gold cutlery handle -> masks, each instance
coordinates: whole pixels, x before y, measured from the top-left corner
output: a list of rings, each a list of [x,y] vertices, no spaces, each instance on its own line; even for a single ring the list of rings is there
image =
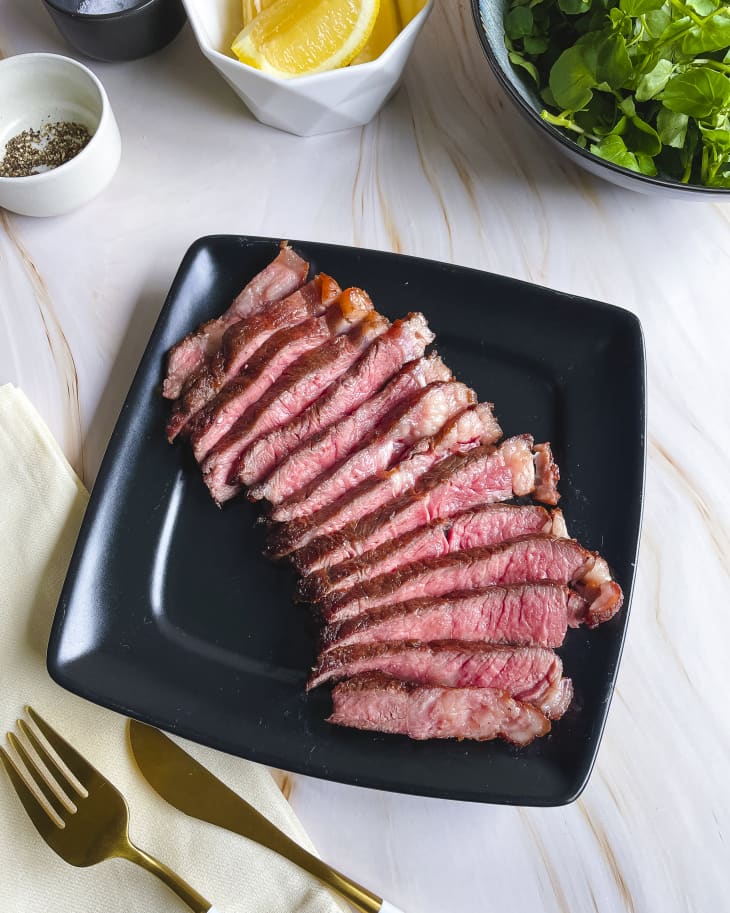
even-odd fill
[[[341,896],[361,913],[379,913],[384,905],[383,899],[340,872],[303,848],[277,828],[256,810],[251,807],[250,812],[255,819],[255,834],[248,828],[234,829],[244,837],[248,837],[286,858]]]
[[[347,901],[361,913],[399,913],[396,907],[343,874],[302,847],[280,830],[250,803],[223,783],[158,729],[130,720],[129,731],[132,750],[142,772],[152,787],[170,803],[184,813],[239,835],[284,857]]]
[[[213,909],[210,903],[175,872],[163,863],[129,842],[128,847],[120,855],[156,876],[196,913],[212,913]]]

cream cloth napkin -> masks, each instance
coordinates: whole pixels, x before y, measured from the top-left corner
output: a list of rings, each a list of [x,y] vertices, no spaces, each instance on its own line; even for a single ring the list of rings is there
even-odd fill
[[[9,384],[0,388],[0,732],[12,728],[25,703],[31,704],[122,791],[131,807],[130,835],[140,846],[170,865],[223,913],[330,913],[350,909],[289,863],[246,840],[181,814],[158,797],[137,772],[125,738],[125,718],[72,696],[52,682],[45,668],[46,644],[58,596],[88,500],[87,493],[37,412],[22,393]],[[42,841],[20,803],[4,771],[0,767],[0,910],[9,913],[44,913],[55,910],[82,913],[150,911],[176,913],[187,908],[154,877],[118,859],[85,870],[67,865]],[[306,833],[267,768],[180,741],[189,752],[300,844],[313,850]]]

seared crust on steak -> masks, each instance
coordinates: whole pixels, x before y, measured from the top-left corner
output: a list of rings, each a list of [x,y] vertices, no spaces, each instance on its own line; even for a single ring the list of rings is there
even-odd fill
[[[558,647],[562,645],[568,627],[576,627],[587,619],[588,602],[567,586],[552,583],[493,585],[479,589],[454,592],[442,597],[422,598],[386,605],[344,621],[325,626],[320,642],[323,653],[338,646],[383,642],[455,640],[521,646]]]
[[[473,688],[440,688],[404,682],[376,673],[355,676],[339,684],[333,690],[333,712],[328,721],[334,724],[407,736],[417,740],[440,738],[472,739],[481,741],[499,738],[521,747],[550,732],[550,722],[536,707],[515,700],[497,689]]]
[[[565,535],[562,514],[558,509],[551,513],[539,505],[518,505],[501,503],[486,506],[432,522],[425,526],[417,528],[362,555],[337,565],[325,567],[301,579],[297,589],[298,597],[304,600],[319,599],[333,591],[346,589],[375,576],[393,571],[399,566],[436,557],[469,548],[492,545],[522,536],[541,532],[561,536]]]
[[[242,371],[253,356],[259,354],[267,341],[275,338],[277,344],[269,349],[269,358],[287,344],[287,331],[320,315],[335,301],[341,292],[337,282],[322,273],[286,298],[271,303],[261,311],[229,327],[223,337],[221,346],[186,383],[180,397],[176,400],[167,427],[168,440],[172,441],[188,424],[192,418],[231,380]]]
[[[535,483],[534,496],[537,500],[550,505],[556,505],[560,497],[557,487],[560,477],[559,467],[553,458],[551,446],[548,442],[540,444],[534,446],[535,461]]]
[[[572,697],[572,684],[562,676],[563,667],[560,659],[550,648],[501,646],[455,641],[439,641],[427,643],[405,641],[397,643],[362,644],[334,649],[322,654],[307,684],[307,691],[327,682],[375,671],[406,681],[445,687],[469,687],[496,688],[519,700],[535,705],[550,719],[558,719],[565,711]]]
[[[293,557],[294,565],[302,572],[307,572],[355,557],[437,519],[444,519],[471,508],[504,501],[529,493],[534,482],[531,435],[522,435],[505,440],[499,447],[487,446],[477,447],[466,453],[448,456],[417,480],[409,492],[368,514],[340,524],[332,531],[320,522],[314,531],[307,529],[305,535],[293,524],[275,531],[271,538],[268,553],[277,556],[299,549]]]
[[[352,365],[373,340],[384,333],[390,325],[385,318],[371,310],[355,326],[349,333],[335,336],[293,363],[255,404],[250,407],[208,454],[202,465],[204,479],[217,503],[229,500],[242,489],[237,479],[237,462],[247,447],[261,436],[285,424],[314,402],[329,385]]]
[[[281,330],[269,338],[252,356],[240,373],[228,382],[191,419],[186,428],[196,459],[201,462],[211,449],[284,373],[287,368],[334,337],[349,332],[360,320],[359,313],[353,313],[349,303],[340,299],[327,308],[324,313]]]
[[[306,279],[309,265],[290,248],[287,242],[281,242],[280,252],[270,264],[250,281],[221,317],[204,322],[198,328],[172,347],[168,355],[165,379],[163,383],[163,396],[169,399],[175,399],[180,395],[187,380],[219,349],[226,330],[233,324],[258,312],[269,303],[285,297],[302,285]]]
[[[341,421],[325,429],[289,455],[266,481],[265,496],[274,506],[273,519],[285,519],[286,503],[314,479],[357,449],[374,431],[378,424],[398,405],[409,400],[419,390],[433,382],[452,380],[452,374],[437,354],[433,353],[427,357],[408,363],[375,395]],[[281,505],[282,513],[278,513],[276,505]]]
[[[475,548],[400,567],[396,571],[382,575],[342,592],[338,591],[323,598],[318,605],[321,614],[329,622],[343,620],[391,603],[427,596],[444,596],[449,593],[499,584],[553,582],[572,586],[590,602],[599,597],[619,596],[609,610],[615,613],[620,605],[620,587],[617,595],[610,580],[602,574],[596,583],[592,574],[597,561],[602,561],[596,553],[587,551],[573,539],[558,539],[542,534],[528,536],[495,546]],[[602,618],[608,613],[609,607],[602,604],[599,608]],[[589,609],[588,625],[593,624]]]
[[[444,425],[477,401],[474,391],[457,381],[431,383],[391,411],[376,428],[374,434],[349,456],[341,460],[329,471],[319,475],[293,499],[281,505],[273,514],[274,519],[287,521],[309,516],[325,508],[372,477],[383,473],[405,456],[408,450],[420,440],[432,437],[442,429]]]
[[[241,461],[239,472],[239,482],[251,487],[247,495],[253,500],[275,500],[275,486],[267,479],[285,459],[300,446],[353,412],[361,405],[372,397],[408,362],[421,358],[434,337],[423,315],[411,312],[405,319],[396,320],[383,336],[375,340],[359,360],[314,403],[294,420],[252,444]]]

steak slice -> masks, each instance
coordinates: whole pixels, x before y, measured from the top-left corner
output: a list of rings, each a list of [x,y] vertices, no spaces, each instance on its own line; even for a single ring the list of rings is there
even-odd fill
[[[566,586],[552,583],[489,586],[483,589],[453,593],[443,597],[426,598],[388,605],[325,628],[321,640],[323,650],[350,645],[386,642],[456,640],[527,646],[559,647],[563,643],[568,627],[578,627],[587,617],[587,601]]]
[[[346,518],[334,527],[335,531],[323,525],[305,538],[292,525],[277,532],[275,543],[279,554],[287,554],[287,549],[300,548],[293,559],[296,566],[303,573],[351,559],[435,520],[447,518],[468,509],[529,494],[533,488],[535,478],[532,450],[532,439],[528,434],[505,440],[499,447],[481,446],[470,449],[467,453],[457,453],[443,459],[417,480],[414,486],[403,495],[364,515],[360,514]]]
[[[311,318],[290,328],[277,332],[256,352],[244,371],[224,387],[191,421],[189,427],[190,439],[196,459],[201,462],[210,450],[246,412],[249,407],[260,399],[289,366],[333,337],[347,333],[362,320],[365,315],[372,312],[371,302],[356,295],[342,293],[337,302],[331,305],[322,316]]]
[[[559,467],[553,458],[550,443],[542,443],[534,446],[536,480],[535,484],[534,497],[541,502],[554,506],[558,503],[559,497],[557,486],[560,478]]]
[[[221,503],[236,495],[242,487],[237,480],[238,466],[237,461],[253,441],[288,422],[315,401],[329,385],[346,371],[372,342],[387,330],[390,322],[375,312],[370,312],[350,334],[336,336],[292,364],[263,396],[242,417],[208,454],[202,465],[204,479],[216,501]]]
[[[450,593],[477,589],[496,584],[535,583],[547,581],[571,586],[589,602],[586,621],[590,628],[613,615],[620,607],[622,600],[621,588],[611,579],[606,562],[595,553],[587,551],[573,539],[561,539],[541,534],[494,546],[469,549],[422,562],[416,562],[357,585],[349,590],[330,594],[319,603],[322,614],[328,623],[353,617],[387,604],[406,601],[415,598],[444,596]],[[598,602],[597,610],[593,608],[593,602]]]
[[[553,513],[538,505],[493,504],[431,523],[426,526],[417,528],[363,555],[340,564],[323,568],[300,580],[297,594],[304,600],[318,599],[331,592],[346,589],[375,576],[395,570],[399,566],[478,546],[493,545],[525,535],[542,532],[561,537],[567,535],[562,514],[558,509]]]
[[[251,357],[272,337],[279,337],[282,332],[321,314],[337,299],[342,291],[334,280],[322,273],[286,298],[271,303],[261,311],[231,326],[224,335],[221,347],[185,384],[185,388],[175,404],[167,426],[167,435],[170,442],[181,432],[192,417],[223,388],[225,384],[242,371]]]
[[[572,697],[572,685],[569,679],[564,679],[561,659],[551,650],[540,647],[523,647],[501,646],[455,641],[440,641],[431,643],[413,642],[366,644],[337,648],[322,655],[307,684],[307,691],[333,680],[338,680],[369,672],[379,672],[398,679],[426,685],[457,688],[472,687],[499,689],[515,699],[534,705],[550,719],[558,719],[564,714]]]
[[[429,383],[452,380],[452,373],[435,353],[426,357],[406,364],[392,380],[376,395],[362,403],[355,411],[339,422],[330,426],[296,449],[269,477],[266,484],[266,497],[275,505],[281,504],[323,472],[358,448],[367,437],[390,411]]]
[[[317,401],[291,422],[254,443],[246,452],[239,471],[239,479],[244,485],[253,486],[247,495],[254,500],[265,498],[272,501],[278,496],[267,478],[285,458],[299,446],[352,412],[377,393],[384,384],[408,362],[422,357],[426,347],[435,338],[422,314],[412,313],[404,319],[395,321],[386,333],[374,342],[358,362]]]
[[[524,746],[550,731],[550,722],[536,707],[515,700],[496,689],[474,688],[439,688],[408,683],[374,673],[355,677],[339,684],[332,690],[333,712],[328,719],[329,723],[365,730],[404,735],[417,740],[440,738],[472,739],[482,741],[498,738],[519,746]]]
[[[281,299],[292,293],[305,282],[309,266],[283,241],[280,252],[273,261],[250,281],[222,316],[205,322],[173,347],[168,354],[165,379],[163,383],[163,396],[175,400],[181,393],[185,383],[221,345],[223,336],[228,327],[260,310],[269,302]]]
[[[280,557],[289,553],[296,567],[304,574],[326,564],[327,553],[323,552],[321,562],[319,551],[312,552],[307,544],[316,542],[364,517],[368,516],[412,489],[417,480],[426,474],[431,467],[451,454],[464,453],[501,436],[501,430],[493,415],[491,404],[478,404],[468,408],[448,422],[437,434],[418,442],[399,463],[387,472],[367,481],[332,505],[308,517],[272,527],[265,551],[271,557]]]
[[[368,479],[387,470],[401,459],[409,448],[419,440],[433,436],[451,419],[476,403],[476,393],[457,380],[430,384],[390,412],[363,446],[338,463],[329,471],[318,476],[292,500],[276,509],[272,515],[278,522],[306,517],[327,507]]]

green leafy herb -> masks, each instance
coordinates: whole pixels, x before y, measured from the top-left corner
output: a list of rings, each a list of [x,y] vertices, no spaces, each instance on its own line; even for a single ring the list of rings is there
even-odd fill
[[[597,156],[635,172],[720,187],[730,187],[730,0],[510,0],[505,17],[505,38],[511,63],[528,73],[546,107],[542,117]]]
[[[709,119],[719,112],[727,113],[730,102],[730,78],[707,67],[695,66],[674,76],[668,83],[662,95],[662,99],[664,106],[675,112],[690,115],[700,122]]]
[[[674,148],[680,149],[684,146],[687,133],[689,119],[687,115],[670,111],[668,108],[661,107],[657,115],[657,129],[661,142],[665,145]]]
[[[653,98],[664,89],[675,67],[671,60],[665,59],[660,59],[653,69],[641,76],[638,82],[635,95],[636,101],[647,101]]]
[[[505,18],[505,32],[510,39],[515,40],[531,36],[534,26],[534,18],[530,8],[523,6],[516,6],[509,12]]]

